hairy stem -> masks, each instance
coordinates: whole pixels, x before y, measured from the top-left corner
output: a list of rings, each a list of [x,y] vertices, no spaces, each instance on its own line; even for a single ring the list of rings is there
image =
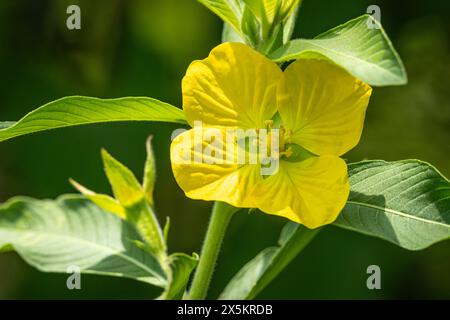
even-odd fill
[[[189,298],[195,300],[205,299],[206,297],[209,286],[216,262],[226,230],[233,215],[237,210],[237,209],[227,204],[220,202],[216,202],[213,208],[212,214],[201,253],[200,259],[192,284],[190,291]]]

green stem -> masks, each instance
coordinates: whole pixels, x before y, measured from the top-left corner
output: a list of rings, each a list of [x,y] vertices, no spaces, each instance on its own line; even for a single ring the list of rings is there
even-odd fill
[[[237,209],[227,204],[220,202],[216,202],[214,206],[201,254],[199,263],[194,277],[190,291],[189,298],[193,300],[198,300],[205,299],[215,266],[216,262],[226,230],[233,215],[237,210]]]

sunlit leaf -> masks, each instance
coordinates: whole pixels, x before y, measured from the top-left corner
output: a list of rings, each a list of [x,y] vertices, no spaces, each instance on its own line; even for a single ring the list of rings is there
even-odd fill
[[[13,199],[0,206],[0,248],[10,246],[29,264],[44,272],[66,273],[69,266],[79,267],[82,273],[95,274],[131,278],[161,287],[166,286],[167,278],[156,258],[146,251],[136,246],[133,241],[141,239],[139,235],[128,223],[114,215],[104,211],[85,198],[74,196],[64,196],[56,200],[38,200],[22,197]]]
[[[70,179],[70,183],[81,193],[90,200],[105,211],[116,214],[118,216],[123,219],[127,218],[126,217],[125,209],[123,208],[117,200],[107,195],[95,193],[94,191],[88,189],[72,179]]]
[[[298,59],[316,58],[322,56],[324,56],[345,68],[356,77],[373,86],[402,85],[407,83],[407,74],[400,58],[379,22],[369,15],[364,15],[328,31],[311,40],[305,39],[300,39],[292,40],[273,52],[269,57],[276,62],[280,62]],[[372,28],[367,27],[371,23]]]
[[[237,32],[240,32],[240,7],[238,3],[233,0],[196,0],[213,12],[218,16],[225,22],[232,26]]]
[[[75,96],[73,97],[66,97],[49,103],[31,112],[17,122],[4,122],[0,123],[0,142],[16,137],[36,132],[59,128],[96,123],[111,122],[134,121],[156,121],[187,124],[182,110],[175,107],[152,98],[140,97],[130,97],[114,99],[102,99],[87,97]]]
[[[134,225],[150,248],[152,252],[158,255],[165,252],[165,245],[163,239],[163,234],[150,203],[147,200],[143,188],[137,180],[133,173],[125,166],[109,154],[106,150],[102,150],[102,156],[106,174],[111,185],[115,197],[124,208],[127,221]]]
[[[144,171],[143,188],[144,194],[148,202],[153,206],[154,201],[153,199],[153,195],[156,178],[156,169],[155,158],[152,145],[152,135],[147,140],[146,146],[147,156]]]

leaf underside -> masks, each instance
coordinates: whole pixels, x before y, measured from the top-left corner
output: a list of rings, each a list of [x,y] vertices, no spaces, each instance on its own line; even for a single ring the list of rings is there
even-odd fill
[[[0,206],[0,248],[14,250],[29,264],[44,272],[51,272],[66,273],[69,266],[77,266],[82,273],[95,274],[130,278],[158,286],[164,287],[167,281],[166,276],[158,262],[151,254],[135,245],[135,241],[140,239],[138,234],[130,225],[113,214],[107,213],[83,197],[70,195],[61,197],[56,200],[38,200],[22,197],[15,198]]]
[[[409,160],[394,162],[381,161],[376,160],[350,164],[349,169],[351,192],[349,199],[343,211],[334,224],[347,229],[382,238],[410,250],[418,250],[423,249],[437,242],[450,238],[450,182],[433,167],[427,163],[416,160]]]

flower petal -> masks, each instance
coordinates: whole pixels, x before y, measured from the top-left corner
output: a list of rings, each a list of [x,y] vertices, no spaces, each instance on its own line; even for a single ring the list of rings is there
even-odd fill
[[[229,149],[232,144],[233,148],[237,146],[235,143],[226,143],[226,129],[207,128],[196,128],[186,131],[175,138],[171,145],[171,160],[173,173],[178,184],[189,198],[225,202],[237,207],[254,207],[254,200],[251,192],[258,181],[262,179],[260,172],[260,164],[238,164],[236,152]]]
[[[183,99],[183,108],[189,124],[193,127],[194,121],[202,121],[204,126],[222,126],[246,128],[260,128],[264,126],[264,121],[271,119],[276,112],[276,89],[277,83],[283,73],[278,66],[262,55],[244,44],[238,43],[224,43],[214,48],[206,59],[199,61],[194,61],[189,67],[182,83]]]
[[[333,222],[343,208],[348,198],[349,192],[349,185],[346,162],[335,156],[321,156],[309,158],[300,162],[293,162],[281,161],[279,172],[259,183],[255,189],[259,195],[257,204],[258,208],[267,213],[283,216],[291,220],[311,228],[315,228]]]
[[[313,60],[297,60],[286,69],[278,87],[277,95],[279,112],[285,126],[293,131],[292,142],[296,143],[318,155],[330,154],[340,156],[354,147],[359,141],[362,131],[365,114],[371,93],[371,87],[354,77],[338,66],[325,60]]]

